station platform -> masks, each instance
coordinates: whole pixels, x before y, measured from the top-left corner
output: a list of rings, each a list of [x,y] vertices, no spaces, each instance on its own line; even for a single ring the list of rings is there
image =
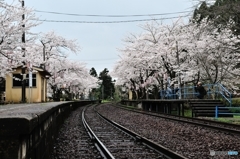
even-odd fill
[[[206,117],[214,117],[215,115],[215,107],[217,106],[226,107],[226,109],[222,109],[221,112],[225,113],[229,113],[229,112],[228,108],[224,105],[222,101],[218,100],[208,99],[153,99],[155,100],[151,99],[147,100],[146,99],[142,100],[123,100],[122,99],[121,104],[125,105],[134,106],[141,108],[141,110],[158,112],[166,114],[171,114],[175,113],[174,115],[184,116],[184,111],[189,108],[192,112],[192,117],[201,117],[199,116]],[[223,114],[220,116],[228,117],[232,117],[232,115],[223,115]]]

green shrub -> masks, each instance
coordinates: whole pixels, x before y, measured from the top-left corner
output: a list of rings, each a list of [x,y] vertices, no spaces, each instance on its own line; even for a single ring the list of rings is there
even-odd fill
[[[233,113],[240,113],[240,107],[235,107],[237,108],[230,108],[229,110]]]
[[[232,106],[240,106],[240,98],[232,98]]]

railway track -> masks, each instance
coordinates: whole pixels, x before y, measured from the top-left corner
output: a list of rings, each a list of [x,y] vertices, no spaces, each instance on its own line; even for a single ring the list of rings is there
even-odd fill
[[[95,111],[93,105],[84,110],[82,114],[82,120],[85,128],[86,128],[89,135],[97,148],[100,152],[104,158],[126,158],[131,159],[139,158],[137,159],[145,158],[168,159],[174,158],[185,159],[187,158],[174,152],[141,136],[136,133],[131,131],[112,121],[107,119]]]
[[[155,116],[148,115],[144,115],[118,108],[113,107],[112,104],[105,104],[96,106],[96,110],[104,114],[103,116],[95,112],[93,108],[85,110],[83,114],[84,107],[79,108],[71,113],[68,119],[64,123],[55,144],[51,159],[64,158],[96,158],[100,159],[105,158],[184,158],[209,158],[209,150],[220,151],[234,150],[239,152],[239,135],[217,131],[212,131],[208,128],[200,127],[182,122],[172,122],[171,120],[160,118]],[[122,125],[111,126],[116,123],[109,121],[105,121],[104,117],[104,116],[112,119]],[[130,132],[128,129],[132,130],[139,133]],[[152,141],[148,141],[146,138],[150,139]],[[127,129],[122,127],[123,124]]]
[[[198,118],[184,117],[176,115],[162,114],[163,113],[151,112],[143,111],[138,109],[126,107],[118,104],[119,105],[112,105],[119,107],[119,108],[140,113],[149,115],[166,119],[175,121],[182,122],[195,125],[206,127],[208,128],[217,130],[226,132],[227,133],[231,133],[238,134],[239,136],[240,132],[240,125],[228,123],[220,122],[212,120],[202,119]]]
[[[81,121],[81,113],[84,107],[81,107],[76,110],[72,112],[68,118],[65,121],[59,132],[58,136],[54,145],[53,151],[51,157],[49,158],[54,159],[70,159],[74,158],[79,159],[90,159],[101,158],[101,155],[96,148],[93,143],[85,129],[82,122]]]

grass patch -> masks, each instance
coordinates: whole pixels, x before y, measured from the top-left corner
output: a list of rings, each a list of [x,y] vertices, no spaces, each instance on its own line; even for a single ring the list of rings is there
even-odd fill
[[[232,98],[232,106],[240,106],[240,98]]]
[[[184,115],[185,117],[192,117],[192,110],[191,109],[186,109],[184,110]],[[178,112],[176,110],[175,111],[173,109],[171,112],[172,115],[178,115]],[[182,114],[179,114],[182,115]],[[180,113],[181,113],[181,112]]]
[[[125,108],[132,110],[139,109],[137,107],[131,106],[125,106]]]
[[[111,102],[113,101],[107,100],[103,100],[100,102],[105,103]]]
[[[184,116],[187,117],[192,117],[192,110],[190,109],[186,109],[188,110],[184,110]]]
[[[236,124],[240,124],[240,116],[238,115],[234,115],[234,117],[233,118],[229,118],[225,117],[227,118],[220,117],[216,119],[213,119],[217,121],[231,123]]]

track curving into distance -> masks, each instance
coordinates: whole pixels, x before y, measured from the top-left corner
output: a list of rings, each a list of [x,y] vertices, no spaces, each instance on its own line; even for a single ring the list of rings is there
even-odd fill
[[[84,127],[88,127],[88,132],[91,137],[95,142],[95,144],[101,152],[105,158],[115,158],[119,159],[123,158],[134,159],[145,159],[149,158],[162,159],[178,158],[180,159],[184,157],[162,146],[152,142],[141,136],[109,120],[108,120],[96,112],[93,107],[89,107],[89,108],[85,110],[85,114],[82,116],[86,126]]]

